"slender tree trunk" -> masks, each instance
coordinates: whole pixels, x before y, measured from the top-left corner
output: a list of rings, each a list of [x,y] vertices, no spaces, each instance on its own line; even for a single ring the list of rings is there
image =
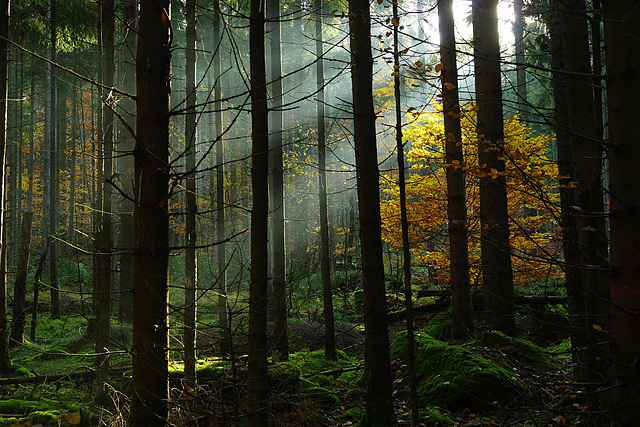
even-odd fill
[[[513,336],[516,332],[515,325],[513,293],[513,278],[506,191],[505,166],[502,158],[504,141],[500,60],[497,12],[497,0],[473,0],[474,62],[475,66],[478,146],[479,165],[482,165],[480,181],[480,212],[483,279],[485,290],[485,300],[490,304],[492,328]]]
[[[1,0],[0,5],[0,47],[0,93],[3,99],[0,104],[0,153],[0,258],[0,373],[7,373],[11,367],[11,360],[9,356],[8,328],[7,317],[6,280],[6,227],[5,220],[6,192],[5,188],[6,174],[7,125],[8,70],[8,46],[7,39],[9,32],[10,0]]]
[[[360,237],[362,252],[362,281],[364,293],[365,327],[365,362],[364,379],[366,383],[366,413],[362,422],[363,426],[395,424],[395,414],[393,409],[386,299],[382,251],[379,182],[376,133],[376,118],[373,106],[372,82],[373,78],[373,60],[371,50],[371,21],[368,0],[350,0],[349,5],[351,48],[351,70],[354,124],[353,132],[355,149],[359,215],[360,219]]]
[[[267,253],[269,200],[268,199],[268,155],[269,145],[265,55],[265,18],[264,3],[259,0],[250,0],[250,68],[252,135],[252,164],[251,168],[253,200],[251,211],[251,243],[250,290],[247,397],[248,427],[266,427],[268,423],[266,400],[268,396],[267,323],[268,294],[267,289],[268,258]]]
[[[17,273],[14,288],[13,320],[12,324],[10,344],[15,345],[24,343],[24,335],[26,312],[26,288],[27,276],[29,265],[29,259],[31,239],[31,230],[33,218],[33,212],[27,211],[23,216],[22,221],[22,225]]]
[[[186,61],[186,112],[185,116],[186,184],[185,255],[185,281],[184,322],[183,342],[184,348],[185,378],[188,383],[193,385],[196,381],[196,298],[197,276],[197,257],[196,250],[197,240],[196,227],[197,205],[196,196],[197,192],[196,183],[196,61],[196,7],[195,0],[186,0],[186,22],[187,20],[185,53]]]
[[[400,74],[400,56],[399,35],[400,19],[398,15],[398,3],[393,1],[392,10],[394,22],[393,29],[394,82],[396,147],[398,164],[398,179],[400,203],[403,264],[403,272],[407,329],[407,342],[408,364],[409,385],[412,427],[420,426],[420,419],[418,407],[416,365],[413,307],[411,281],[411,257],[409,235],[409,224],[407,212],[406,180],[405,175],[405,161],[403,140],[401,98],[401,88],[402,82]]]
[[[443,66],[442,71],[443,114],[445,141],[448,214],[448,227],[450,247],[450,272],[452,292],[453,324],[453,334],[457,339],[473,335],[473,312],[469,268],[464,168],[465,164],[463,153],[459,98],[454,25],[452,0],[441,0],[438,5],[441,62]]]
[[[608,255],[602,184],[602,163],[603,143],[597,134],[590,61],[588,26],[584,0],[571,0],[561,3],[560,14],[564,62],[567,71],[563,82],[566,87],[572,161],[575,185],[575,204],[572,213],[576,219],[578,250],[584,294],[586,318],[586,332],[588,343],[588,351],[585,371],[594,388],[596,383],[604,381],[607,374],[607,347],[609,324],[609,307],[607,302],[609,298]],[[595,401],[590,403],[595,407]]]
[[[528,90],[526,76],[524,34],[524,22],[523,18],[524,6],[523,0],[514,0],[514,18],[513,31],[515,42],[516,81],[516,85],[518,101],[517,102],[521,120],[526,123],[529,119]]]
[[[220,28],[221,14],[219,0],[215,0],[214,7],[213,27],[215,50],[213,61],[213,69],[215,86],[214,91],[214,139],[216,146],[216,227],[218,244],[216,250],[217,256],[219,292],[217,304],[218,308],[218,318],[221,340],[219,353],[223,356],[229,354],[231,349],[229,319],[227,299],[227,283],[226,246],[224,242],[226,231],[224,178],[225,174],[224,157],[224,143],[222,137],[222,92],[221,87],[222,65],[222,40]]]
[[[103,111],[102,133],[103,137],[103,180],[98,184],[103,195],[100,220],[99,239],[99,288],[97,322],[97,338],[95,350],[99,354],[96,358],[96,365],[98,372],[98,381],[106,381],[109,362],[107,355],[110,337],[111,286],[112,278],[112,187],[108,181],[112,178],[113,163],[114,117],[112,110],[106,105]],[[114,0],[103,0],[100,4],[100,11],[102,19],[102,55],[103,83],[108,87],[112,87],[114,82],[115,66],[114,46],[115,6]],[[103,103],[110,103],[109,94],[103,93]]]
[[[269,185],[271,224],[270,242],[271,278],[273,293],[273,310],[274,328],[273,332],[274,350],[279,357],[286,361],[289,355],[287,329],[285,246],[285,213],[283,180],[284,180],[282,143],[283,113],[281,109],[282,100],[281,55],[280,44],[281,40],[279,0],[267,0],[266,19],[266,27],[267,41],[270,48],[267,57],[269,64],[269,86],[271,93],[271,107],[269,127],[271,132],[269,136]]]
[[[317,62],[316,67],[317,87],[317,102],[318,153],[319,199],[320,228],[321,236],[321,275],[323,294],[323,300],[325,335],[324,347],[326,360],[337,360],[333,302],[333,295],[331,279],[331,266],[327,198],[325,113],[325,94],[324,90],[325,82],[324,72],[323,11],[323,0],[314,0],[316,49]]]
[[[56,106],[57,94],[57,86],[55,69],[48,64],[50,83],[48,119],[49,123],[48,129],[49,135],[48,146],[49,154],[49,184],[48,193],[42,197],[48,197],[48,208],[49,224],[48,231],[51,236],[57,235],[57,177],[58,173],[57,156],[56,126],[57,122]],[[56,319],[60,314],[59,293],[57,275],[57,245],[55,239],[49,244],[49,274],[51,302],[51,316]],[[50,60],[55,63],[57,59],[57,0],[52,0],[50,8]]]
[[[640,425],[640,408],[637,403],[640,392],[640,366],[637,361],[640,354],[640,337],[638,333],[640,305],[640,220],[638,213],[640,206],[640,183],[637,176],[638,162],[640,158],[640,129],[638,122],[639,109],[637,102],[640,97],[640,10],[635,2],[619,0],[604,1],[604,22],[607,69],[610,144],[609,153],[611,185],[611,212],[610,221],[611,243],[610,263],[611,267],[611,298],[613,305],[611,322],[612,354],[614,358],[609,378],[611,387],[608,407],[614,415],[613,425]]]
[[[135,245],[133,294],[134,298],[133,335],[133,367],[131,422],[133,426],[162,427],[166,425],[168,413],[168,320],[167,316],[168,294],[169,223],[168,218],[169,176],[169,121],[171,44],[170,21],[170,0],[140,0],[136,72],[137,94],[137,137],[135,152]]]
[[[132,292],[133,278],[134,218],[133,187],[135,138],[131,131],[135,132],[136,121],[135,116],[136,103],[133,99],[125,98],[120,102],[123,109],[123,116],[127,124],[128,129],[124,129],[121,136],[119,169],[120,177],[120,184],[127,197],[123,198],[120,205],[121,217],[120,230],[121,234],[120,275],[120,295],[121,301],[119,315],[121,321],[131,323],[133,315],[133,296]],[[133,94],[136,90],[135,75],[135,61],[137,38],[137,0],[126,0],[124,4],[123,19],[126,26],[126,32],[122,51],[123,59],[123,67],[122,87],[125,92]]]

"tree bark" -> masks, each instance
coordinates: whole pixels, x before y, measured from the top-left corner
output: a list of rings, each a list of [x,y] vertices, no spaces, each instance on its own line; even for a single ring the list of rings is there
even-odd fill
[[[168,261],[169,251],[168,238],[169,158],[169,125],[171,42],[169,0],[141,0],[139,14],[139,33],[136,68],[137,98],[137,136],[135,152],[135,241],[133,299],[134,307],[133,327],[134,333],[132,366],[133,370],[131,422],[133,426],[165,427],[168,414],[168,321],[167,316],[168,294]]]
[[[556,135],[558,158],[557,162],[560,179],[560,196],[561,204],[560,225],[562,229],[562,237],[564,264],[563,269],[565,277],[565,287],[567,295],[567,308],[571,327],[570,332],[572,347],[573,376],[576,381],[586,381],[586,355],[584,350],[587,346],[584,297],[579,266],[580,262],[577,243],[577,230],[576,219],[572,210],[575,205],[575,193],[571,184],[574,180],[567,105],[567,94],[564,82],[566,78],[560,72],[564,66],[562,43],[562,33],[559,14],[551,13],[549,26],[551,43],[552,69],[556,70],[553,75],[554,105],[554,123],[556,131]],[[558,6],[558,0],[551,0],[550,7],[554,11]]]
[[[197,277],[197,260],[196,247],[197,243],[196,224],[197,209],[196,152],[196,64],[197,59],[196,50],[196,7],[195,0],[186,0],[186,22],[187,20],[185,55],[186,62],[185,91],[187,95],[185,120],[186,182],[185,255],[185,286],[183,343],[184,347],[184,372],[187,383],[193,385],[196,381],[196,299]]]
[[[608,250],[603,198],[602,175],[602,162],[603,144],[597,133],[591,73],[591,56],[589,50],[590,43],[585,3],[581,0],[561,2],[560,17],[562,32],[563,55],[566,72],[563,82],[567,91],[567,106],[572,157],[571,161],[575,184],[575,206],[572,211],[576,221],[578,249],[585,305],[588,352],[585,371],[591,383],[602,382],[607,374],[607,349],[605,343],[610,340],[606,331],[610,330],[609,319],[609,305]]]
[[[287,360],[289,352],[287,330],[286,288],[285,241],[285,220],[283,154],[282,146],[283,136],[282,86],[281,55],[280,45],[281,41],[279,0],[267,0],[266,19],[266,27],[267,41],[270,48],[267,57],[269,64],[269,88],[271,92],[271,106],[269,127],[271,132],[269,136],[269,186],[271,222],[270,245],[271,271],[271,282],[273,293],[273,317],[274,321],[273,338],[273,349],[278,357]]]
[[[250,64],[252,139],[252,168],[251,173],[253,198],[251,212],[251,246],[250,289],[247,397],[248,427],[266,427],[268,423],[268,414],[266,404],[268,396],[267,323],[268,295],[267,285],[268,263],[267,249],[268,243],[268,213],[269,209],[268,190],[268,155],[269,145],[265,55],[265,19],[264,2],[257,0],[250,0]]]
[[[524,4],[523,0],[514,0],[514,18],[513,31],[515,43],[516,81],[517,99],[518,109],[520,114],[520,118],[524,123],[528,123],[529,117],[528,90],[526,77],[524,33],[524,22],[523,18],[524,8]]]
[[[513,294],[513,278],[507,204],[506,180],[504,175],[505,165],[501,159],[504,141],[499,38],[497,14],[497,0],[473,0],[472,6],[473,16],[474,58],[476,89],[478,148],[479,165],[481,165],[480,188],[480,213],[482,262],[485,299],[490,306],[492,327],[509,335],[515,335],[515,324]]]
[[[445,155],[447,187],[448,227],[450,250],[450,273],[453,298],[452,306],[453,312],[453,334],[457,339],[473,335],[473,313],[469,267],[464,169],[465,165],[462,143],[462,136],[460,119],[461,115],[459,101],[455,38],[452,0],[441,0],[438,5],[440,40],[440,52],[442,67],[443,116],[445,139]]]
[[[6,286],[6,226],[5,222],[6,216],[6,191],[5,187],[6,177],[7,121],[8,75],[8,47],[7,38],[9,34],[10,0],[1,0],[0,5],[0,57],[0,93],[2,97],[0,104],[0,219],[0,323],[0,373],[7,373],[11,367],[11,361],[8,350],[9,346],[8,337]]]
[[[33,217],[33,212],[28,211],[23,215],[18,264],[17,272],[14,289],[13,319],[12,324],[10,344],[15,345],[24,343],[24,333],[26,313],[26,284],[29,265],[29,261],[31,238],[31,232]]]
[[[130,323],[133,316],[133,299],[132,288],[133,280],[134,216],[133,190],[134,160],[133,153],[135,145],[135,138],[129,129],[123,129],[120,142],[119,172],[121,189],[127,196],[122,199],[120,207],[121,214],[120,235],[121,242],[120,265],[120,308],[119,313],[120,321]],[[137,38],[137,0],[126,0],[123,4],[123,18],[126,31],[122,52],[123,58],[122,75],[122,90],[128,93],[135,93],[136,88],[135,73],[135,61]],[[123,109],[123,117],[130,129],[135,132],[136,123],[135,114],[136,104],[133,99],[125,98],[120,102]]]
[[[98,355],[96,359],[97,376],[98,380],[106,381],[109,367],[109,361],[107,355],[110,338],[112,265],[112,190],[110,182],[113,168],[114,115],[110,107],[106,105],[103,109],[102,136],[103,152],[103,180],[99,184],[103,195],[101,211],[100,226],[98,234],[99,244],[99,288],[97,322],[97,337],[95,350]],[[115,20],[115,0],[103,0],[100,5],[102,40],[102,54],[103,84],[107,87],[113,87],[115,70],[115,47],[114,42]],[[104,104],[112,102],[105,90],[102,96]],[[101,391],[106,394],[106,389]]]
[[[319,207],[321,242],[321,277],[323,293],[323,312],[325,331],[324,343],[325,359],[332,360],[337,360],[335,330],[334,321],[333,296],[331,278],[331,266],[328,218],[326,166],[326,140],[325,117],[325,94],[324,90],[325,82],[324,72],[323,11],[323,0],[314,0],[315,16],[315,42],[317,62],[316,67],[316,80],[317,98],[316,102],[317,112],[318,144]]]
[[[365,362],[364,379],[366,383],[366,412],[362,422],[363,426],[395,424],[395,414],[393,409],[386,299],[384,271],[382,251],[379,182],[376,133],[376,118],[373,106],[372,82],[373,78],[373,61],[371,49],[371,20],[368,0],[349,0],[349,17],[351,48],[351,70],[353,109],[353,135],[355,148],[358,201],[360,224],[360,237],[362,252],[362,281],[364,293],[365,341]]]
[[[227,298],[227,271],[225,235],[226,225],[224,176],[225,176],[223,131],[221,79],[222,73],[222,51],[221,47],[222,41],[220,28],[221,14],[219,0],[214,1],[213,33],[215,46],[215,52],[213,60],[214,86],[214,139],[216,146],[216,227],[218,244],[216,249],[217,257],[219,292],[217,304],[218,318],[221,339],[220,346],[220,356],[228,355],[231,349],[229,317]]]
[[[637,176],[638,161],[640,157],[640,129],[637,119],[639,112],[637,102],[640,96],[640,10],[635,2],[619,0],[604,1],[604,23],[607,66],[607,82],[609,115],[610,145],[609,149],[611,202],[610,227],[611,245],[610,261],[611,271],[611,298],[613,305],[611,321],[612,354],[614,358],[609,378],[611,386],[608,406],[614,415],[613,425],[640,425],[640,409],[637,398],[640,394],[640,366],[637,359],[640,354],[640,337],[637,333],[640,309],[640,222],[638,214],[640,207],[640,183]]]

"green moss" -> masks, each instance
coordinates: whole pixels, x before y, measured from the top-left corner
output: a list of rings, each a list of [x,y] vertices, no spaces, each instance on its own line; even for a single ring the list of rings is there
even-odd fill
[[[50,411],[35,411],[30,414],[25,418],[33,424],[54,425],[58,425],[57,419],[61,412],[57,410]]]
[[[427,326],[423,331],[428,335],[437,339],[450,336],[452,332],[452,314],[450,310],[448,310],[433,317]]]
[[[332,378],[326,375],[318,374],[308,378],[309,381],[319,386],[323,386],[324,387],[329,386],[334,384],[336,382]]]
[[[312,399],[319,404],[331,407],[335,406],[339,403],[339,399],[329,390],[327,388],[313,385],[306,387],[301,390],[302,394]]]
[[[556,353],[553,355],[559,359],[571,359],[572,355],[571,353],[572,347],[571,339],[567,338],[559,343],[548,347],[546,352],[552,353]]]
[[[363,290],[357,290],[353,292],[352,296],[353,300],[354,312],[358,313],[359,314],[363,314],[364,312],[364,294]]]
[[[10,414],[29,413],[36,411],[48,411],[56,409],[46,402],[24,400],[18,399],[9,399],[7,400],[0,400],[0,413],[6,414]]]
[[[21,365],[13,364],[11,370],[11,376],[14,377],[31,377],[35,376],[34,374]]]
[[[420,419],[426,426],[430,427],[434,427],[448,425],[455,425],[457,424],[454,420],[439,413],[434,411],[419,411],[419,415]]]
[[[432,406],[443,405],[453,409],[469,408],[474,409],[484,409],[492,407],[492,402],[496,401],[505,403],[524,390],[524,384],[510,372],[502,367],[475,354],[460,346],[448,344],[434,339],[427,334],[421,333],[416,336],[416,369],[419,383],[418,396],[420,404],[424,406]],[[407,359],[406,332],[402,332],[397,335],[391,346],[391,358]]]
[[[560,368],[551,361],[548,354],[539,346],[529,341],[519,338],[510,337],[499,331],[485,331],[482,336],[483,345],[494,348],[499,348],[504,352],[515,359],[538,368],[548,370],[556,370]]]
[[[364,413],[363,409],[356,407],[354,407],[342,413],[340,417],[341,419],[346,421],[357,422],[363,417]]]

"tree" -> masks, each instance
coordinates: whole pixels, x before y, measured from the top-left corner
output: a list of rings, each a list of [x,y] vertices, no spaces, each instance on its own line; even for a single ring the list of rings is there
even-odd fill
[[[265,20],[264,2],[257,0],[250,0],[250,63],[252,160],[251,169],[251,186],[253,195],[251,213],[251,254],[250,277],[248,357],[247,384],[248,427],[266,427],[268,423],[268,415],[266,404],[268,393],[267,324],[268,295],[267,288],[268,260],[267,252],[269,199],[268,201],[268,157],[269,145],[265,53],[264,41]]]
[[[331,266],[328,217],[327,194],[326,159],[325,99],[324,89],[325,85],[324,66],[323,17],[323,7],[322,0],[315,0],[314,4],[315,16],[315,44],[317,60],[316,66],[317,114],[318,142],[318,176],[320,228],[321,238],[321,275],[323,294],[323,300],[325,335],[324,339],[325,353],[325,359],[332,360],[337,360],[333,304],[333,296],[331,280]]]
[[[136,68],[137,100],[137,136],[135,152],[135,240],[133,302],[134,306],[133,329],[133,379],[132,383],[131,424],[135,426],[165,426],[168,413],[168,328],[167,317],[168,295],[169,224],[168,207],[170,170],[169,165],[169,116],[171,51],[170,10],[169,0],[141,0],[139,12],[139,33]]]
[[[196,219],[197,215],[196,144],[196,59],[196,7],[195,0],[186,0],[186,22],[187,20],[185,55],[186,59],[185,74],[186,111],[185,118],[185,137],[186,165],[185,169],[186,183],[185,258],[184,333],[184,349],[185,377],[188,383],[194,384],[196,379],[196,300],[197,278],[197,259],[196,248],[197,242]]]
[[[1,0],[0,5],[0,93],[4,99],[0,103],[0,218],[0,257],[2,257],[0,271],[0,372],[7,373],[11,367],[11,360],[9,356],[7,314],[6,285],[6,262],[4,262],[6,255],[6,240],[5,221],[6,215],[5,211],[6,201],[5,187],[6,175],[7,127],[8,70],[8,45],[7,40],[9,32],[10,0]]]
[[[453,336],[461,338],[473,332],[473,312],[469,271],[464,167],[465,163],[463,151],[461,123],[460,124],[461,111],[459,103],[455,40],[452,0],[441,0],[438,5],[440,44],[442,91],[446,162],[448,230],[450,243],[450,276],[453,299],[452,305],[453,313]]]
[[[497,13],[497,0],[472,0],[473,18],[474,60],[476,91],[478,150],[479,165],[484,175],[480,177],[480,209],[483,280],[485,292],[485,300],[490,307],[492,327],[509,335],[515,335],[515,324],[513,294],[513,280],[505,178],[503,174],[505,167],[502,157],[502,147],[504,138],[503,121],[500,58]]]
[[[10,345],[15,345],[24,343],[24,331],[26,315],[26,288],[27,276],[29,265],[29,259],[31,239],[31,231],[33,219],[33,212],[28,211],[23,214],[18,265],[18,269],[14,286],[14,298],[13,317],[10,340]]]
[[[271,283],[273,291],[273,310],[274,328],[273,333],[274,351],[286,361],[289,353],[287,331],[285,244],[285,223],[283,154],[282,146],[283,134],[282,100],[281,41],[279,0],[268,0],[266,4],[266,23],[267,41],[270,48],[267,57],[269,64],[269,86],[271,94],[269,149],[269,185],[271,226],[270,241]]]
[[[516,81],[516,86],[518,102],[518,110],[523,121],[527,122],[529,111],[525,61],[525,49],[524,26],[523,14],[524,4],[523,0],[514,0],[514,18],[513,31],[515,42]]]
[[[382,425],[386,426],[395,424],[395,416],[392,399],[392,382],[391,378],[384,268],[382,253],[380,205],[376,128],[376,118],[373,106],[372,82],[373,78],[373,60],[371,50],[371,20],[368,0],[349,0],[349,13],[353,115],[353,136],[355,148],[357,185],[360,226],[360,239],[362,251],[362,281],[364,293],[365,337],[365,358],[364,379],[366,383],[366,413],[361,425],[367,426]]]
[[[610,141],[609,152],[610,169],[611,211],[610,215],[611,249],[610,253],[612,314],[611,319],[611,338],[613,342],[612,354],[614,358],[609,379],[610,391],[609,407],[614,415],[614,425],[640,425],[640,409],[637,404],[637,398],[640,394],[640,368],[637,363],[640,352],[640,338],[637,332],[640,309],[640,250],[637,244],[640,239],[640,221],[637,213],[640,206],[640,184],[637,178],[637,165],[640,158],[640,129],[637,124],[638,108],[637,101],[640,95],[640,11],[636,2],[621,0],[603,2],[605,40],[607,64],[607,81]]]
[[[110,337],[111,293],[112,271],[112,189],[110,181],[113,169],[114,115],[109,105],[105,105],[101,132],[102,142],[103,181],[99,183],[99,190],[103,194],[98,234],[99,286],[97,321],[97,337],[95,350],[100,355],[96,357],[96,365],[99,373],[103,376],[101,380],[106,382],[106,375],[109,365],[107,355]],[[114,32],[115,28],[115,0],[105,0],[100,3],[102,42],[101,51],[103,84],[108,88],[113,87],[115,70]],[[110,103],[109,93],[104,93],[102,97],[105,104]]]
[[[121,216],[120,233],[121,250],[120,259],[120,308],[119,312],[120,320],[124,322],[131,322],[133,314],[132,305],[133,262],[134,234],[134,219],[133,215],[134,207],[133,198],[134,194],[133,187],[134,160],[133,153],[135,146],[135,113],[136,103],[133,99],[126,97],[120,103],[123,111],[122,116],[126,123],[125,129],[122,130],[119,151],[124,154],[119,159],[120,186],[125,196],[122,199],[120,207]],[[123,4],[123,20],[126,27],[126,31],[122,47],[123,64],[122,69],[122,88],[124,92],[135,93],[135,62],[137,38],[137,0],[125,0]]]
[[[217,251],[218,280],[219,284],[218,309],[218,319],[221,336],[220,355],[226,355],[230,352],[231,346],[230,328],[228,322],[227,285],[227,275],[225,235],[226,226],[224,180],[225,173],[224,156],[224,146],[222,126],[222,92],[220,79],[222,75],[221,62],[221,47],[222,41],[220,29],[221,13],[219,0],[214,0],[213,35],[215,46],[213,61],[213,71],[215,84],[214,93],[214,124],[216,151],[216,225],[218,246]]]
[[[608,250],[604,209],[602,178],[602,163],[603,143],[597,134],[594,99],[594,94],[592,89],[590,44],[585,4],[580,0],[563,1],[559,10],[562,33],[563,57],[566,70],[563,79],[567,95],[567,109],[571,150],[571,168],[573,172],[575,204],[570,213],[575,216],[579,257],[586,316],[586,336],[588,343],[588,352],[585,371],[588,376],[587,380],[595,385],[606,377],[607,343],[610,339],[604,331],[609,330],[609,305]]]

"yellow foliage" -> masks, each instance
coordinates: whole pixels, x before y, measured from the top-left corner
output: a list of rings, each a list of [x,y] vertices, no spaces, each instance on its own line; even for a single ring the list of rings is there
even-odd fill
[[[517,116],[505,121],[505,144],[501,156],[505,164],[505,171],[487,170],[477,164],[477,144],[475,128],[475,105],[463,108],[461,121],[463,130],[462,144],[465,157],[463,164],[444,162],[444,134],[441,109],[437,106],[433,112],[416,115],[414,121],[407,126],[404,134],[408,148],[407,159],[411,167],[406,186],[407,208],[411,246],[415,262],[428,267],[431,284],[446,284],[449,279],[449,261],[446,171],[449,166],[465,170],[467,216],[469,235],[469,251],[472,281],[480,282],[480,234],[478,178],[488,176],[494,178],[504,175],[507,185],[511,243],[515,284],[522,285],[540,279],[561,276],[558,266],[548,262],[550,258],[561,259],[560,232],[556,223],[558,200],[559,202],[557,165],[546,156],[551,136],[534,134]],[[394,176],[388,175],[382,180],[384,198],[382,209],[384,239],[396,247],[401,246],[398,186]]]

